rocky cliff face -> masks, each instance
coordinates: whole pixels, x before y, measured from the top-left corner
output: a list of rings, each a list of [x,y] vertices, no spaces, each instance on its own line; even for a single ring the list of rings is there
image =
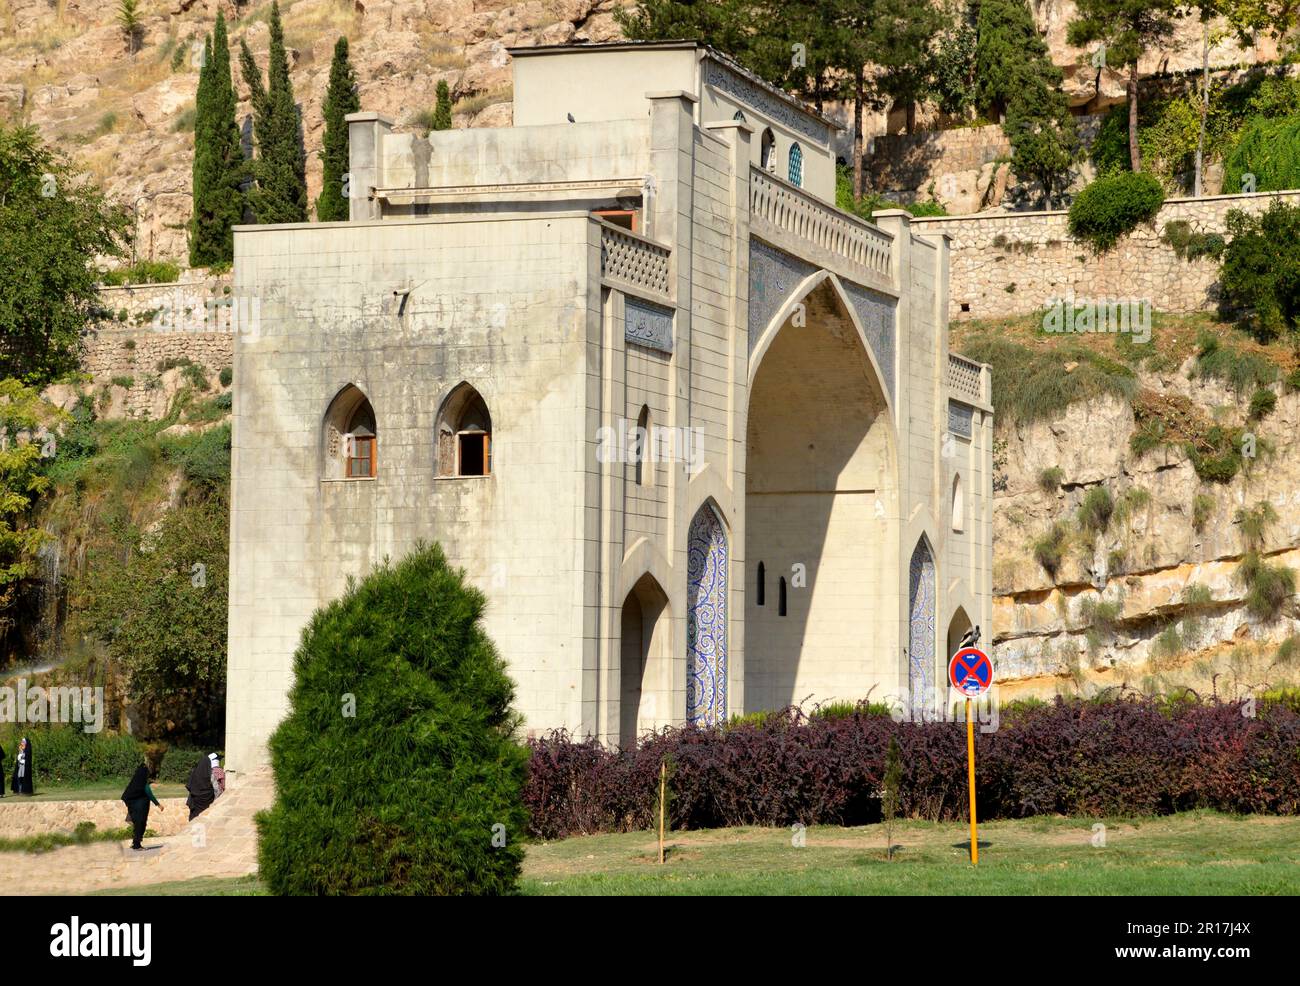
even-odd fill
[[[1256,438],[1257,454],[1229,484],[1202,482],[1182,448],[1162,447],[1138,456],[1129,447],[1136,426],[1133,407],[1113,397],[1074,404],[1052,420],[1000,432],[1006,441],[1003,488],[994,494],[995,571],[994,647],[1004,694],[1036,694],[1124,685],[1135,688],[1184,686],[1223,693],[1296,680],[1300,664],[1285,641],[1300,629],[1296,599],[1291,595],[1272,619],[1251,614],[1240,567],[1251,544],[1238,515],[1268,501],[1276,515],[1263,534],[1260,552],[1268,564],[1300,568],[1300,394],[1284,394],[1263,421],[1247,422],[1244,401],[1228,386],[1214,380],[1189,379],[1190,360],[1176,371],[1140,374],[1140,400],[1162,400],[1212,417],[1225,427],[1244,426]],[[1090,490],[1105,488],[1115,509],[1104,531],[1086,530],[1077,517]],[[1053,577],[1036,558],[1033,546],[1059,522],[1067,530],[1060,565]]]
[[[69,150],[118,199],[139,212],[139,254],[166,260],[185,257],[192,139],[188,129],[198,77],[194,46],[211,30],[219,6],[232,24],[232,43],[244,38],[265,68],[269,3],[225,0],[142,0],[143,28],[139,49],[131,54],[116,18],[116,5],[102,0],[0,0],[0,118],[30,121]],[[362,105],[404,123],[432,107],[436,82],[446,79],[457,102],[456,126],[507,126],[511,120],[509,46],[607,41],[620,36],[612,14],[622,0],[283,0],[282,9],[296,94],[302,107],[311,198],[319,192],[323,101],[333,43],[341,33],[349,37],[360,83]],[[1066,86],[1074,104],[1112,102],[1124,97],[1120,75],[1091,68],[1086,54],[1065,44],[1065,29],[1074,9],[1070,0],[1046,0],[1035,5],[1037,19],[1066,75]],[[1144,62],[1143,71],[1173,71],[1200,66],[1200,25],[1186,21],[1169,50]],[[1226,41],[1214,49],[1212,63],[1226,65],[1276,56],[1267,42],[1250,52]],[[236,70],[241,119],[249,113],[246,87]],[[832,105],[829,110],[848,123],[849,108]],[[883,132],[887,120],[879,114],[872,125]]]
[[[183,260],[187,252],[185,227],[190,215],[191,124],[202,39],[211,30],[220,7],[230,23],[241,122],[252,112],[237,60],[239,40],[246,40],[264,72],[267,60],[269,3],[232,3],[227,0],[144,0],[141,45],[132,55],[116,19],[116,5],[95,0],[0,0],[0,118],[29,121],[66,149],[121,202],[138,210],[139,254],[148,257]],[[511,121],[511,74],[507,46],[611,40],[619,35],[612,14],[615,0],[532,0],[519,4],[485,0],[286,0],[281,6],[296,95],[301,105],[311,199],[319,193],[324,99],[334,41],[342,34],[349,38],[363,106],[409,124],[419,112],[432,110],[437,82],[447,80],[456,103],[456,126],[502,126]]]

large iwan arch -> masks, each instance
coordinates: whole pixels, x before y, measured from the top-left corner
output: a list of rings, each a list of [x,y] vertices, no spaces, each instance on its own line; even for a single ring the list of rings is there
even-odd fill
[[[773,587],[786,586],[784,607],[768,593],[760,606],[757,590],[745,593],[745,710],[793,705],[814,694],[818,700],[861,699],[873,690],[880,696],[896,691],[897,674],[888,641],[897,637],[898,586],[887,575],[897,564],[897,458],[891,411],[882,379],[836,277],[825,275],[805,281],[806,295],[783,308],[784,320],[765,331],[753,354],[746,435],[745,496],[745,560],[748,586],[755,587],[759,565]]]

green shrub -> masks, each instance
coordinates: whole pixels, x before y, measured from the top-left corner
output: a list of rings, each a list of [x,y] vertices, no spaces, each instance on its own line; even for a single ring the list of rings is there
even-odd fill
[[[1203,257],[1220,258],[1226,246],[1226,241],[1222,235],[1214,232],[1208,233],[1193,230],[1190,223],[1184,220],[1174,220],[1166,223],[1162,235],[1162,240],[1169,245],[1180,259],[1190,261]]]
[[[129,284],[158,283],[173,283],[179,278],[180,270],[178,265],[172,262],[141,259],[132,265],[104,273],[101,280],[105,285],[118,286]],[[126,317],[119,317],[119,321],[126,321]]]
[[[1068,531],[1064,525],[1058,522],[1054,524],[1044,536],[1034,543],[1032,551],[1035,559],[1054,580],[1063,560],[1064,548],[1068,541]]]
[[[224,486],[229,482],[231,449],[230,441],[231,431],[229,422],[200,433],[164,439],[160,444],[162,454],[168,461],[180,466],[187,480],[194,483]]]
[[[1243,328],[1264,343],[1295,332],[1300,319],[1300,206],[1290,206],[1276,199],[1262,215],[1252,216],[1236,209],[1228,213],[1227,224],[1231,240],[1225,252],[1220,271],[1221,294],[1220,307],[1222,315],[1235,317]]]
[[[1124,172],[1097,178],[1077,195],[1070,209],[1069,222],[1071,233],[1078,239],[1088,242],[1098,253],[1110,249],[1120,238],[1157,214],[1164,201],[1164,192],[1159,181],[1150,174]]]
[[[1105,487],[1097,486],[1088,491],[1078,511],[1079,526],[1083,531],[1096,534],[1105,532],[1109,526],[1110,520],[1114,510],[1114,503],[1110,493]]]
[[[120,388],[129,389],[134,385],[134,377],[127,375],[125,376],[114,376],[111,380],[112,385]]]
[[[1193,372],[1200,377],[1220,379],[1230,384],[1238,395],[1247,391],[1270,385],[1277,379],[1279,372],[1277,366],[1260,354],[1223,344],[1219,337],[1204,330],[1198,337],[1198,352]]]
[[[229,387],[233,380],[233,368],[228,366],[220,370],[219,380],[222,387]]]
[[[1300,115],[1278,118],[1253,118],[1246,123],[1224,161],[1224,192],[1252,191],[1252,185],[1246,176],[1253,176],[1253,191],[1279,191],[1300,187]]]
[[[216,752],[221,756],[223,751],[206,748],[172,745],[165,750],[157,770],[156,782],[186,783],[190,772],[200,757],[206,757],[209,753]]]
[[[1252,396],[1249,407],[1249,420],[1258,421],[1265,417],[1275,409],[1277,398],[1274,392],[1265,388],[1258,388]]]
[[[1127,403],[1137,391],[1137,376],[1132,368],[1081,345],[1061,344],[1048,349],[1036,350],[994,333],[981,333],[968,338],[963,345],[963,354],[977,361],[991,364],[993,376],[993,398],[996,411],[1009,423],[1026,424],[1060,415],[1075,402],[1111,395]],[[1067,361],[1079,363],[1072,373],[1063,373],[1060,367]]]
[[[1212,496],[1197,493],[1193,498],[1193,527],[1197,532],[1201,532],[1213,513],[1215,506],[1215,501]]]
[[[1229,429],[1215,424],[1205,433],[1204,448],[1192,442],[1185,443],[1184,448],[1199,478],[1207,482],[1227,483],[1235,476],[1243,466],[1242,445],[1244,430],[1240,428]]]
[[[1293,570],[1283,565],[1272,565],[1263,560],[1257,551],[1251,550],[1244,556],[1233,577],[1246,589],[1245,600],[1247,610],[1256,618],[1267,621],[1275,619],[1280,613],[1287,600],[1295,595],[1295,575]]]
[[[6,764],[11,769],[18,738],[24,734],[30,737],[36,753],[35,785],[38,795],[43,786],[66,786],[119,778],[126,780],[144,758],[143,748],[135,737],[108,732],[86,733],[80,725],[36,726],[29,724],[5,724],[0,730],[0,745],[6,750]]]
[[[295,657],[290,712],[269,741],[277,798],[271,810],[258,814],[260,877],[274,894],[359,894],[476,895],[514,892],[520,874],[528,815],[522,801],[529,751],[515,740],[514,688],[503,661],[479,624],[486,601],[445,559],[440,547],[419,545],[398,564],[385,563],[311,618]]]
[[[1039,488],[1047,493],[1054,493],[1059,490],[1063,477],[1063,472],[1058,466],[1054,466],[1045,469],[1040,472],[1037,480]]]

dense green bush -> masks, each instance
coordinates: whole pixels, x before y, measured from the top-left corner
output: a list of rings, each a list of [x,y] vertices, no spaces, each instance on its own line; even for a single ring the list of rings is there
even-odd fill
[[[1069,224],[1072,235],[1091,244],[1099,252],[1110,249],[1121,237],[1157,214],[1164,201],[1164,191],[1159,181],[1150,174],[1125,172],[1097,178],[1076,196],[1069,213]]]
[[[6,724],[0,732],[0,746],[5,749],[7,770],[12,770],[14,753],[20,736],[29,736],[34,747],[36,768],[35,781],[37,794],[43,786],[65,786],[110,778],[129,777],[143,758],[142,747],[134,737],[105,732],[87,733],[79,726],[56,726],[25,724]]]
[[[1251,216],[1237,209],[1228,213],[1227,223],[1231,241],[1225,251],[1220,273],[1222,315],[1236,317],[1243,328],[1261,341],[1267,342],[1295,332],[1300,321],[1300,206],[1290,206],[1275,200],[1263,215]]]
[[[1249,121],[1242,130],[1235,144],[1225,158],[1224,193],[1234,193],[1248,191],[1277,191],[1300,187],[1300,116],[1277,118],[1256,118]]]
[[[179,266],[172,262],[141,259],[132,265],[107,272],[103,275],[102,282],[107,285],[116,286],[131,284],[158,283],[171,283],[177,281],[180,273]]]
[[[479,624],[486,600],[445,559],[441,548],[420,546],[398,564],[385,564],[313,616],[294,659],[295,675],[289,713],[269,742],[277,792],[276,805],[258,816],[260,874],[272,892],[283,894],[500,894],[514,891],[520,871],[528,816],[521,801],[529,751],[515,741],[514,689],[501,658]]]
[[[1220,258],[1226,246],[1226,241],[1220,233],[1196,231],[1187,220],[1174,220],[1165,224],[1161,239],[1169,245],[1180,259],[1191,261],[1201,257]]]
[[[200,757],[206,757],[208,753],[216,752],[221,756],[221,751],[212,749],[186,746],[168,746],[161,759],[156,778],[158,782],[184,783],[188,780],[190,772]]]

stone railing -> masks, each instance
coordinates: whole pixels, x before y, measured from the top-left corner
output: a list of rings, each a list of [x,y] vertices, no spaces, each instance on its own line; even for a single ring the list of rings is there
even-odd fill
[[[948,353],[948,379],[951,395],[957,399],[979,403],[985,403],[982,382],[982,365],[958,354]]]
[[[750,221],[761,235],[765,226],[790,235],[828,255],[846,262],[849,268],[867,272],[872,280],[892,280],[892,237],[884,231],[849,214],[830,206],[797,187],[760,168],[750,166]]]
[[[592,220],[600,225],[601,243],[601,278],[615,286],[665,302],[671,297],[670,282],[670,249],[646,238],[600,220]]]

